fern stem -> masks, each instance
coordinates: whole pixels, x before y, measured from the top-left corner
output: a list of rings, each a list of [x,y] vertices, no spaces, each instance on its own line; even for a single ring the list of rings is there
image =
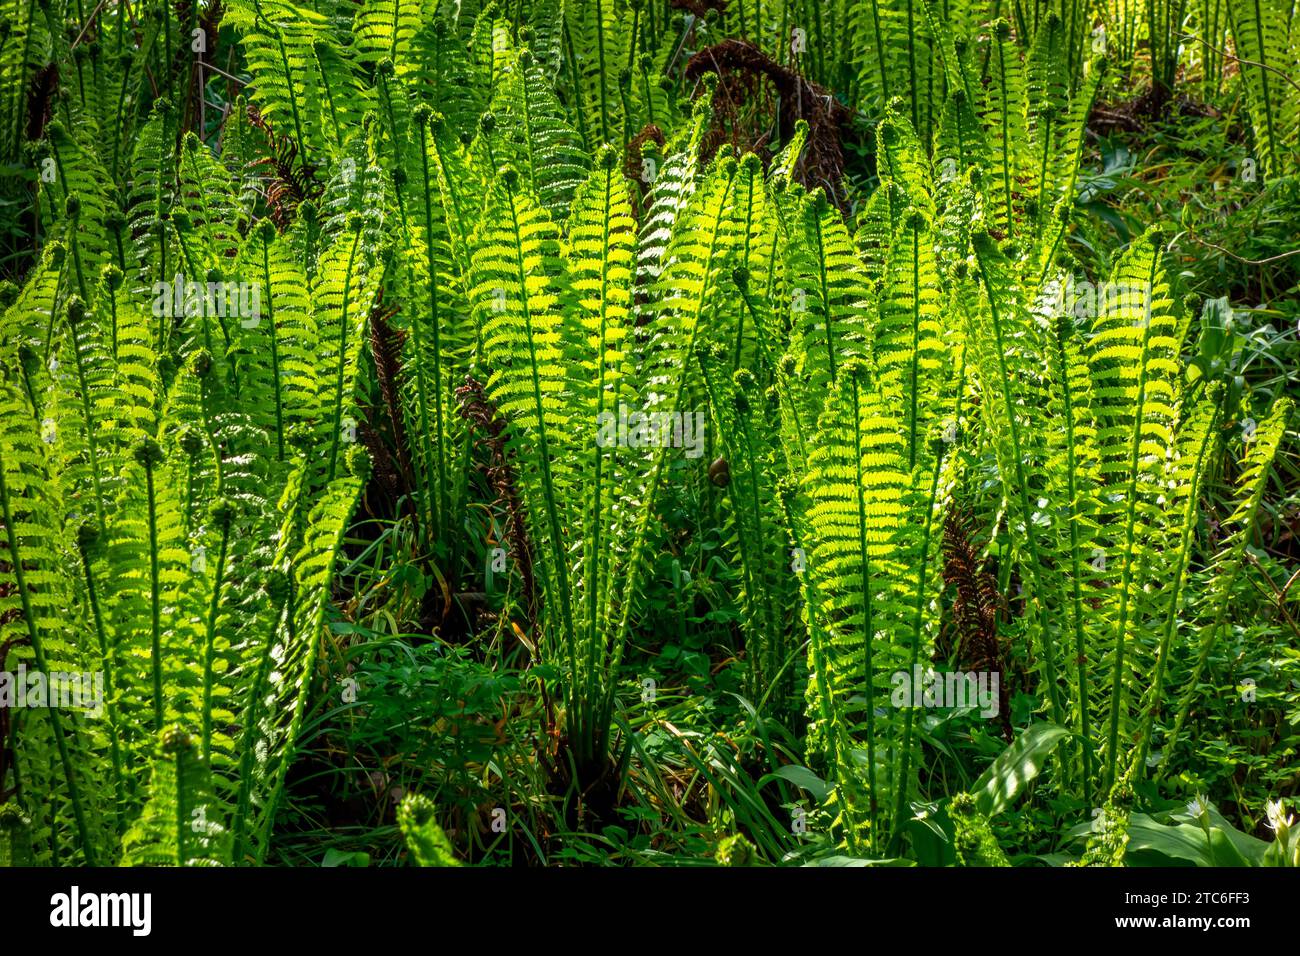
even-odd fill
[[[149,536],[151,627],[151,664],[153,697],[154,729],[157,734],[162,731],[164,720],[162,684],[161,633],[161,607],[159,553],[155,481],[152,461],[144,464],[146,483],[148,532]]]
[[[873,664],[874,614],[871,578],[871,557],[866,532],[866,496],[863,469],[863,454],[859,384],[857,376],[851,376],[852,447],[855,473],[858,543],[859,556],[861,564],[861,586],[863,618],[864,682],[866,699],[865,710],[867,746],[867,767],[869,790],[870,847],[877,847],[877,813],[876,744],[874,695],[875,675]]]
[[[913,130],[920,134],[921,130],[918,97],[919,93],[917,81],[917,47],[918,41],[915,17],[915,0],[906,0],[906,15],[908,38],[906,45],[908,53],[909,94],[911,109],[911,117]]]
[[[876,55],[882,90],[882,101],[887,104],[891,101],[891,90],[886,60],[884,50],[884,40],[881,27],[880,4],[882,0],[870,0],[870,5],[873,22],[873,29],[876,51]]]
[[[80,247],[80,232],[77,221],[73,220],[70,224],[71,228],[71,244],[73,256],[74,270],[77,279],[78,289],[83,299],[87,302],[91,301],[87,291]]]
[[[916,588],[909,647],[908,673],[913,675],[920,656],[920,641],[923,623],[927,579],[929,575],[931,543],[940,477],[945,459],[941,455],[934,463],[927,503],[926,518],[921,540],[921,564],[916,580]],[[889,844],[893,845],[900,835],[900,824],[903,819],[909,775],[911,771],[912,741],[915,707],[908,706],[904,714],[904,728],[901,748],[898,774],[894,784],[895,790],[894,808]]]
[[[601,635],[597,600],[600,593],[600,573],[602,518],[602,508],[604,496],[604,449],[597,443],[593,443],[593,483],[590,493],[593,509],[590,538],[586,563],[587,616],[583,636],[588,646],[588,673],[595,673],[597,646],[605,647]],[[608,366],[606,355],[609,319],[608,315],[610,222],[613,204],[613,172],[605,171],[602,216],[599,336],[596,360],[598,365],[596,421],[600,422],[605,409],[605,394]]]
[[[819,271],[819,292],[824,315],[825,339],[830,383],[834,385],[837,370],[836,366],[834,332],[830,304],[829,280],[826,263],[822,225],[820,214],[814,213],[814,232],[817,244],[816,255]]]
[[[449,479],[446,472],[448,429],[443,380],[444,355],[441,334],[440,296],[433,229],[433,215],[428,158],[427,126],[420,123],[426,251],[428,276],[429,314],[433,353],[434,448],[431,455],[427,445],[430,431],[427,416],[428,397],[420,322],[416,320],[411,323],[415,351],[417,358],[415,369],[419,394],[418,401],[422,435],[426,443],[425,464],[427,470],[432,466],[437,472],[429,475],[426,496],[431,515],[433,533],[439,537],[446,532],[451,506],[448,496]]]
[[[106,297],[109,305],[111,325],[110,330],[110,342],[111,354],[115,362],[118,358],[118,318],[116,304],[116,296],[111,290]]]
[[[76,326],[70,324],[69,333],[78,375],[82,411],[86,434],[87,454],[91,470],[94,504],[97,526],[101,534],[105,533],[106,527],[101,471],[101,460],[96,439],[98,428],[92,416],[90,404],[90,391],[86,377],[84,361]]]
[[[1063,389],[1062,399],[1067,461],[1067,496],[1069,501],[1070,513],[1067,519],[1070,537],[1071,575],[1071,616],[1074,624],[1077,676],[1077,699],[1079,711],[1079,733],[1084,773],[1084,794],[1089,806],[1093,805],[1092,791],[1094,755],[1090,724],[1090,702],[1083,617],[1084,611],[1081,589],[1082,572],[1078,524],[1079,520],[1074,409],[1074,397],[1070,386],[1065,325],[1063,319],[1057,326],[1054,344],[1058,365],[1057,374]]]
[[[911,228],[912,250],[911,262],[912,268],[911,294],[912,303],[911,330],[912,336],[909,353],[909,397],[908,432],[908,469],[910,473],[916,466],[918,447],[919,366],[920,312],[921,289],[920,272],[920,225]]]
[[[1007,92],[1007,73],[1005,59],[1006,53],[1003,42],[995,38],[992,46],[996,49],[999,76],[998,91],[1001,101],[999,108],[999,120],[1001,128],[999,147],[1002,152],[1001,167],[1008,239],[1014,236],[1014,216],[1011,185],[1011,171],[1013,160],[1013,145],[1010,140],[1009,123],[1011,105],[1008,100]]]
[[[607,71],[605,59],[605,41],[604,8],[605,0],[594,0],[595,4],[594,20],[596,25],[599,78],[597,85],[599,94],[602,142],[608,142],[610,138],[610,126],[606,87]]]
[[[568,17],[562,17],[562,28],[570,71],[570,81],[572,85],[575,98],[580,98],[582,90],[577,64],[577,55],[573,40]],[[585,110],[580,108],[574,110],[574,116],[585,147],[590,151],[592,146],[586,127],[585,116]]]
[[[330,125],[334,132],[336,146],[339,150],[343,149],[342,131],[346,124],[340,121],[337,111],[333,89],[318,50],[313,46],[313,56],[325,95],[325,100],[330,116]],[[381,76],[381,82],[386,83],[386,77]],[[300,144],[305,148],[305,144],[300,140]]]
[[[116,805],[114,815],[118,834],[123,833],[121,814],[126,802],[120,732],[112,702],[114,698],[114,678],[116,667],[116,646],[110,646],[104,626],[102,612],[89,555],[84,547],[80,551],[82,569],[87,591],[87,603],[89,604],[99,646],[106,694],[105,708],[109,711],[110,747]]]
[[[205,630],[203,684],[201,755],[203,760],[211,761],[211,742],[213,722],[212,716],[215,646],[218,618],[225,578],[230,526],[228,522],[224,522],[222,527],[215,576]]]

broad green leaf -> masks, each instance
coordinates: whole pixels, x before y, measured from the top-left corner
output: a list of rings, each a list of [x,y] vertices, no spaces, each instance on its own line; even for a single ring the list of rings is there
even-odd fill
[[[1071,731],[1049,723],[1037,723],[1023,732],[990,766],[971,789],[980,812],[990,818],[1009,807],[1027,784],[1035,778],[1046,759]]]

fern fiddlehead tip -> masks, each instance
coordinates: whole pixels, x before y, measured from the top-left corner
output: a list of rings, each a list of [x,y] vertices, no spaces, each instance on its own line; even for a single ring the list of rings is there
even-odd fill
[[[86,304],[79,294],[74,294],[69,297],[66,307],[66,316],[70,327],[74,328],[82,322],[87,314]]]
[[[193,458],[199,454],[203,447],[203,440],[198,430],[190,425],[186,425],[181,428],[178,442],[179,446],[188,457]]]
[[[212,503],[209,512],[209,516],[212,523],[220,532],[228,531],[238,514],[238,505],[234,500],[223,496]]]
[[[368,451],[360,445],[353,445],[348,451],[346,458],[347,471],[363,483],[369,479],[372,463]]]
[[[205,379],[210,373],[213,367],[214,360],[211,351],[205,348],[196,351],[191,358],[190,366],[191,370],[196,377],[200,379]]]
[[[100,531],[96,522],[88,519],[82,522],[77,529],[77,545],[79,550],[84,556],[89,557],[95,553],[100,537]]]
[[[156,439],[146,437],[136,447],[133,453],[135,460],[146,469],[151,469],[161,463],[165,459],[162,450]]]
[[[193,742],[189,733],[179,726],[172,726],[162,731],[159,744],[161,750],[164,754],[177,755],[192,748]]]

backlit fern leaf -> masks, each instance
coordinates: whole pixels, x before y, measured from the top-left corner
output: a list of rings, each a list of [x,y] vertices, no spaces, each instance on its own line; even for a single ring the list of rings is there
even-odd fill
[[[1295,26],[1295,9],[1281,0],[1227,0],[1228,15],[1237,52],[1241,58],[1241,73],[1255,138],[1264,169],[1272,177],[1295,172],[1300,165],[1300,92],[1288,78],[1294,78],[1300,68],[1300,30]]]
[[[575,523],[568,511],[579,504],[570,497],[572,486],[563,469],[570,459],[563,451],[576,439],[567,410],[568,375],[564,355],[563,277],[559,231],[520,177],[510,174],[505,177],[490,200],[473,259],[471,298],[481,317],[484,355],[493,372],[487,384],[498,410],[512,423],[523,454],[519,475],[533,526],[531,530],[544,592],[556,600],[545,608],[549,631],[558,639],[573,641],[574,628],[567,551],[561,530]]]
[[[276,460],[287,461],[290,431],[296,427],[307,427],[321,417],[322,407],[317,358],[320,346],[316,319],[307,290],[307,279],[301,267],[289,253],[287,245],[268,224],[261,225],[243,246],[234,272],[243,280],[260,284],[260,314],[238,324],[236,337],[244,356],[242,382],[253,401],[250,409],[261,425],[269,431]]]
[[[397,66],[399,75],[413,68],[411,55],[416,36],[422,25],[424,3],[419,0],[367,0],[357,13],[353,28],[354,42],[359,60],[364,63],[373,64],[387,57]]]
[[[939,275],[932,243],[932,232],[919,211],[908,215],[895,234],[879,299],[879,318],[873,331],[872,344],[878,387],[893,407],[900,408],[907,435],[908,460],[911,464],[926,456],[926,434],[937,410],[940,388],[950,376],[941,320],[942,304]],[[843,264],[836,263],[836,271],[846,271]]]
[[[1210,616],[1200,631],[1198,652],[1186,681],[1186,690],[1180,699],[1175,720],[1165,739],[1165,771],[1170,770],[1174,753],[1200,688],[1199,682],[1212,650],[1226,623],[1237,579],[1246,561],[1246,549],[1256,526],[1260,506],[1273,465],[1294,410],[1294,402],[1284,398],[1277,401],[1267,417],[1251,434],[1237,481],[1238,503],[1225,525],[1230,531],[1215,559],[1216,576],[1206,603]]]
[[[273,585],[272,607],[284,609],[283,626],[268,635],[260,663],[252,673],[254,681],[244,718],[246,728],[255,728],[241,743],[241,787],[232,828],[236,858],[263,862],[269,849],[270,836],[305,716],[324,626],[329,612],[331,587],[344,536],[357,503],[367,470],[362,458],[352,460],[358,471],[341,474],[323,489],[313,505],[303,499],[305,472],[299,471],[287,486],[276,563],[278,567],[288,555],[292,578]]]
[[[906,446],[893,418],[880,396],[866,385],[865,368],[855,362],[845,368],[829,393],[811,448],[803,488],[807,500],[810,654],[809,707],[816,726],[809,731],[838,776],[841,822],[850,847],[863,838],[878,844],[883,817],[894,802],[885,777],[903,724],[901,716],[879,707],[891,674],[908,666],[906,614],[900,582],[907,572],[906,556],[900,546],[900,532],[907,520]]]
[[[1107,721],[1106,789],[1113,780],[1117,747],[1124,730],[1130,679],[1125,667],[1125,654],[1141,637],[1141,624],[1148,599],[1142,584],[1149,563],[1166,542],[1163,509],[1167,503],[1164,485],[1165,462],[1173,447],[1180,383],[1176,316],[1157,252],[1148,239],[1133,244],[1102,289],[1089,355],[1097,427],[1099,496],[1098,545],[1107,553],[1105,583],[1116,589],[1117,600],[1105,654],[1111,688]]]
[[[801,395],[811,401],[805,412],[809,421],[815,420],[821,398],[834,383],[840,366],[852,356],[866,355],[867,318],[872,298],[865,275],[842,217],[820,190],[808,195],[795,183],[776,199],[784,234],[781,245],[786,294],[797,373],[809,384]]]
[[[495,135],[490,134],[495,162],[513,164],[538,194],[543,206],[558,220],[562,220],[575,188],[584,178],[589,161],[577,133],[570,125],[546,75],[529,50],[520,51],[505,68],[493,100],[492,108],[499,124]]]
[[[148,799],[141,817],[124,838],[122,866],[221,866],[229,863],[230,841],[221,820],[221,811],[212,797],[210,774],[189,735],[173,728],[162,735],[159,755],[154,759]]]

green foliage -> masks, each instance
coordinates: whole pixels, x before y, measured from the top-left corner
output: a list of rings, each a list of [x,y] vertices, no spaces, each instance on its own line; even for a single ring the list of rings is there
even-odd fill
[[[1274,0],[1194,3],[1198,45],[1182,43],[1184,3],[739,3],[682,16],[664,2],[375,3],[251,0],[152,11],[8,0],[0,53],[0,174],[17,198],[1,208],[0,366],[0,667],[102,678],[101,706],[16,707],[0,770],[0,864],[230,865],[404,858],[420,864],[637,862],[1006,865],[1021,854],[1097,866],[1163,861],[1295,864],[1295,838],[1279,804],[1294,736],[1296,476],[1289,330],[1297,319],[1285,231],[1295,209],[1297,34]],[[1191,69],[1212,98],[1241,97],[1250,131],[1205,113],[1235,161],[1258,157],[1264,188],[1230,187],[1231,216],[1219,217],[1195,174],[1133,213],[1135,182],[1112,130],[1167,106]],[[1245,825],[1268,806],[1272,844],[1206,812],[1191,820],[1170,808],[1203,785],[1221,787]],[[1201,237],[1209,222],[1255,236],[1248,256]],[[1249,331],[1227,320],[1252,304],[1279,325]],[[1115,101],[1150,73],[1146,111]],[[1258,682],[1260,711],[1236,706],[1243,679]],[[1152,137],[1195,125],[1190,107]],[[1235,69],[1215,59],[1230,26]],[[206,51],[190,47],[190,22],[203,24]]]

